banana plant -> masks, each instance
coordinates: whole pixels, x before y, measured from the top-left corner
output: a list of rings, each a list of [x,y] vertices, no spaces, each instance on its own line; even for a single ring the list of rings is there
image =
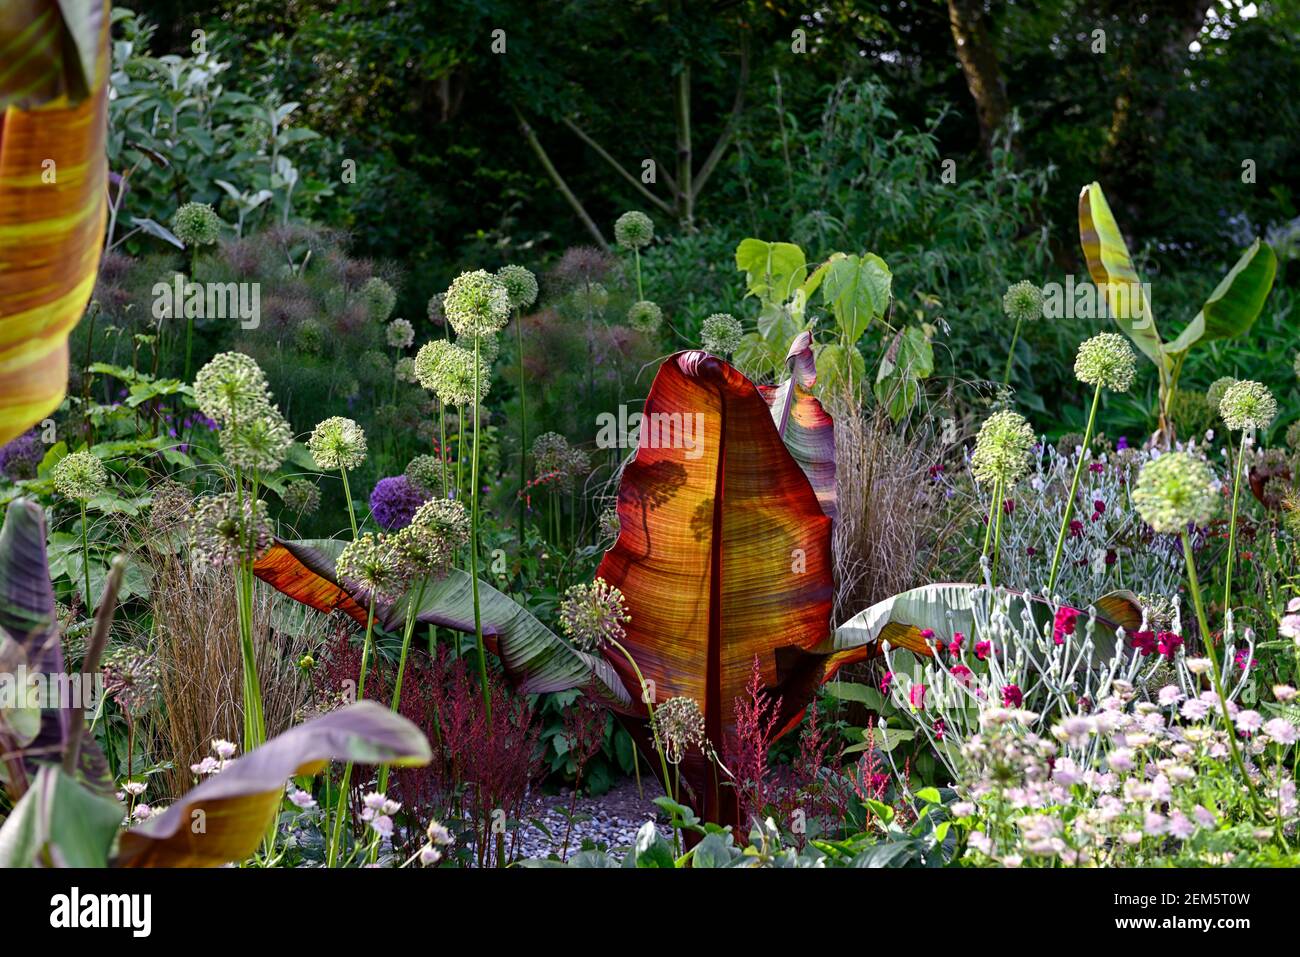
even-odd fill
[[[1270,245],[1256,239],[1243,253],[1188,324],[1174,339],[1165,342],[1158,328],[1146,284],[1142,283],[1122,234],[1100,185],[1095,181],[1081,189],[1078,205],[1079,232],[1083,252],[1092,281],[1103,293],[1112,318],[1133,343],[1156,366],[1159,379],[1159,435],[1165,444],[1173,443],[1176,425],[1169,414],[1187,354],[1198,342],[1240,337],[1251,330],[1273,285],[1278,263]]]
[[[68,371],[68,334],[80,319],[93,288],[102,247],[107,210],[107,167],[105,148],[109,59],[109,16],[107,0],[88,0],[78,3],[6,4],[0,38],[0,163],[0,397],[0,444],[6,443],[54,411],[64,397]]]

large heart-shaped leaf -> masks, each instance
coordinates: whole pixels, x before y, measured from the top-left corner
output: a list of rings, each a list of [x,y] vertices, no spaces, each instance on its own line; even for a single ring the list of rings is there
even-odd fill
[[[760,393],[771,409],[773,420],[788,449],[808,478],[826,515],[834,520],[837,509],[836,469],[833,419],[811,391],[817,380],[811,333],[806,331],[799,334],[792,343],[786,357],[789,377],[778,386],[758,386]]]
[[[640,445],[623,472],[618,497],[620,534],[596,573],[625,594],[631,618],[624,643],[652,688],[655,702],[679,695],[691,698],[703,709],[707,739],[723,754],[735,734],[735,709],[757,658],[764,686],[782,699],[782,711],[798,711],[816,686],[822,661],[807,651],[825,642],[833,590],[829,522],[805,474],[786,448],[756,387],[732,366],[703,352],[689,351],[673,355],[661,366],[645,403]],[[682,766],[683,779],[707,819],[724,820],[731,812],[721,804],[734,790],[716,786],[713,765],[693,752]],[[637,687],[632,669],[619,654],[605,651],[629,688]],[[633,721],[631,726],[644,742],[644,731]]]
[[[133,867],[211,867],[247,858],[261,842],[280,808],[287,780],[294,775],[316,775],[331,761],[373,765],[423,766],[433,757],[426,737],[413,723],[375,702],[362,701],[297,726],[234,761],[172,804],[164,813],[122,836],[117,864]]]
[[[594,675],[597,690],[613,704],[630,704],[630,697],[618,676],[603,660],[578,652],[548,629],[525,608],[480,579],[480,611],[486,646],[501,659],[506,675],[515,689],[527,693],[551,692],[589,686]],[[254,567],[255,574],[284,594],[324,612],[343,611],[364,626],[369,609],[350,594],[335,578],[335,564],[346,543],[335,540],[309,540],[305,541],[279,541]],[[376,603],[377,625],[390,632],[403,629],[408,603],[420,595],[416,621],[471,633],[475,631],[470,577],[454,568],[446,577],[427,581],[422,590],[418,584],[397,601]]]
[[[1178,337],[1166,347],[1170,354],[1182,353],[1199,341],[1238,337],[1248,331],[1258,316],[1273,285],[1277,265],[1276,256],[1270,246],[1256,239],[1216,287],[1199,312]]]
[[[836,253],[828,261],[821,289],[825,304],[830,308],[847,343],[853,345],[864,334],[873,319],[882,316],[891,296],[892,275],[887,265],[879,256],[870,253],[860,256]]]
[[[1099,184],[1094,182],[1081,189],[1078,205],[1080,240],[1089,271],[1095,285],[1104,293],[1113,319],[1144,354],[1157,366],[1163,383],[1172,364],[1166,353],[1146,295],[1121,232]]]
[[[106,0],[68,0],[62,4],[17,0],[0,8],[0,200],[0,444],[4,444],[55,410],[63,399],[67,378],[67,336],[80,318],[93,288],[102,245],[106,211],[107,165],[105,155],[109,27]]]

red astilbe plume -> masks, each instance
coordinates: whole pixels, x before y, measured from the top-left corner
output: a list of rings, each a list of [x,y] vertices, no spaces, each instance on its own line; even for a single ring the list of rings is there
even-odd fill
[[[780,699],[772,700],[765,690],[759,658],[755,655],[750,679],[745,687],[745,695],[735,699],[735,735],[727,741],[726,762],[733,775],[740,812],[740,821],[746,824],[756,817],[762,817],[773,799],[773,784],[768,763],[768,752],[776,736],[781,708]]]

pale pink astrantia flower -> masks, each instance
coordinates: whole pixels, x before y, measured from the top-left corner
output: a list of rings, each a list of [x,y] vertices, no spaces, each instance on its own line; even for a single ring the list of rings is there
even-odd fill
[[[1181,840],[1188,840],[1195,831],[1195,824],[1180,811],[1174,810],[1169,819],[1169,834]]]
[[[1235,718],[1235,724],[1238,731],[1247,734],[1255,734],[1263,725],[1263,718],[1257,711],[1251,710],[1246,710],[1238,713]]]
[[[1158,696],[1158,700],[1161,705],[1167,707],[1174,705],[1183,699],[1183,695],[1180,688],[1175,685],[1168,685],[1160,689]]]
[[[1264,723],[1262,727],[1264,733],[1274,742],[1281,745],[1289,745],[1295,743],[1297,739],[1297,729],[1289,720],[1280,717],[1271,719]]]
[[[308,809],[315,806],[316,802],[309,792],[301,789],[295,789],[288,794],[290,802],[301,809]]]

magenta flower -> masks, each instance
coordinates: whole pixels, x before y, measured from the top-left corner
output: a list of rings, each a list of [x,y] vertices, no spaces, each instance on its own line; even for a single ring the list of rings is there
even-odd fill
[[[975,648],[975,654],[978,660],[986,660],[993,650],[991,641],[981,641],[976,643]]]
[[[892,672],[887,671],[882,677],[880,683],[880,691],[886,694],[891,690],[892,682],[894,676]]]
[[[948,644],[948,650],[952,655],[956,656],[960,654],[962,644],[965,640],[964,634],[960,632],[954,632],[952,638]]]
[[[1158,652],[1168,658],[1172,658],[1178,648],[1183,645],[1183,639],[1178,635],[1168,631],[1158,633],[1156,637],[1157,644],[1156,647]]]
[[[909,704],[914,708],[920,710],[924,710],[924,701],[926,686],[921,684],[913,684],[909,690]]]
[[[1015,684],[1009,684],[1002,687],[1003,703],[1003,707],[1014,708],[1019,708],[1023,703],[1023,693],[1019,687]]]
[[[956,664],[951,668],[950,672],[955,679],[959,681],[962,685],[969,688],[973,671],[963,664]]]
[[[1234,657],[1235,664],[1242,670],[1247,671],[1255,664],[1248,649],[1242,649],[1237,651]]]
[[[1055,645],[1063,645],[1065,636],[1072,636],[1075,632],[1077,620],[1080,612],[1067,606],[1063,606],[1056,611],[1053,629],[1053,640]]]

